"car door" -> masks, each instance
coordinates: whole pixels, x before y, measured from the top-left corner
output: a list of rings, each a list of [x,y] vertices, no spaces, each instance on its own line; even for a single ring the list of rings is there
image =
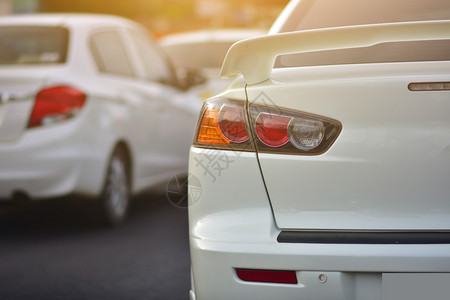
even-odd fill
[[[167,167],[158,141],[161,135],[159,131],[161,122],[159,112],[163,110],[164,101],[160,101],[163,94],[158,84],[149,84],[139,80],[139,72],[124,28],[108,29],[97,30],[93,33],[90,40],[92,53],[98,69],[98,84],[111,90],[110,94],[115,97],[116,105],[105,105],[104,108],[109,114],[120,115],[119,124],[115,124],[117,140],[125,140],[131,148],[133,167],[133,177],[134,191],[138,191],[146,187],[160,174],[166,171]]]
[[[143,30],[134,29],[128,31],[127,35],[135,53],[136,62],[136,66],[139,70],[140,78],[140,83],[145,91],[148,93],[148,101],[158,101],[157,109],[147,113],[159,121],[155,125],[154,121],[152,125],[158,131],[155,140],[147,140],[148,145],[143,145],[142,150],[147,147],[151,147],[157,152],[158,162],[163,164],[162,168],[169,172],[187,170],[188,154],[189,148],[192,142],[193,133],[196,123],[197,115],[201,105],[201,101],[189,93],[182,91],[178,86],[177,79],[171,66],[161,49],[152,41],[147,32]]]

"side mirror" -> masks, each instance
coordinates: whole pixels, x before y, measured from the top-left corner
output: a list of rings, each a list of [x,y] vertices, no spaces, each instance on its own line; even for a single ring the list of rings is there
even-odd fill
[[[177,76],[180,83],[180,85],[181,89],[186,90],[190,89],[191,87],[203,84],[207,82],[207,77],[204,75],[200,69],[195,69],[181,68],[177,70]]]

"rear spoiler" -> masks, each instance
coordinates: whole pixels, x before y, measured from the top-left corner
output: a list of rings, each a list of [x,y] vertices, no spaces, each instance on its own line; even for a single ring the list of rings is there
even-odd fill
[[[224,61],[221,72],[221,78],[230,78],[242,74],[247,84],[257,84],[269,79],[277,56],[286,54],[350,48],[365,47],[385,42],[417,41],[426,40],[441,40],[450,38],[450,21],[435,21],[413,22],[352,26],[333,28],[310,30],[269,35],[239,41],[230,47]]]

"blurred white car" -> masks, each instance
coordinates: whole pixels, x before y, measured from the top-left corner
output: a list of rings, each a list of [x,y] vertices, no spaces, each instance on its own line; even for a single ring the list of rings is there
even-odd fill
[[[111,224],[118,224],[125,218],[130,196],[137,193],[162,180],[187,169],[188,153],[201,101],[185,92],[186,87],[180,85],[168,60],[143,27],[129,20],[113,16],[65,14],[0,17],[0,198],[5,201],[26,198],[36,200],[74,194],[99,199],[99,208],[103,218]]]
[[[162,38],[159,42],[162,47],[171,59],[178,70],[185,73],[182,76],[192,77],[199,72],[207,79],[202,85],[198,85],[195,89],[200,97],[204,99],[208,98],[222,91],[232,80],[220,79],[220,69],[226,54],[231,45],[240,40],[265,34],[265,31],[254,29],[223,29],[221,30],[204,30],[180,33],[168,35]],[[190,74],[194,70],[194,75]]]
[[[189,212],[192,282],[191,299],[313,299],[354,300],[447,299],[450,294],[450,36],[450,2],[446,0],[380,0],[372,1],[350,0],[295,0],[289,4],[268,35],[239,42],[231,47],[223,64],[222,77],[241,76],[222,93],[206,101],[202,110],[190,155]]]

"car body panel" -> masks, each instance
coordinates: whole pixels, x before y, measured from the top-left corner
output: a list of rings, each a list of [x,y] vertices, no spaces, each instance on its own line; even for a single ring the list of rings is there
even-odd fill
[[[197,299],[220,299],[243,298],[273,299],[283,295],[283,299],[296,299],[300,298],[317,299],[381,299],[383,291],[382,282],[383,274],[421,272],[450,272],[449,252],[450,245],[388,245],[342,244],[327,245],[319,243],[277,243],[276,238],[280,231],[271,213],[270,205],[254,154],[230,151],[206,149],[191,147],[190,170],[198,181],[191,180],[189,191],[191,201],[189,211],[191,255],[194,285],[192,287]],[[299,281],[297,285],[253,283],[240,280],[235,273],[236,268],[251,269],[284,270],[295,270]],[[318,280],[320,274],[326,274],[329,279],[322,285]],[[219,162],[223,170],[220,174],[213,166],[214,162]],[[245,179],[246,185],[236,184],[236,178]],[[192,193],[200,187],[201,195]],[[221,160],[213,158],[227,157]]]

